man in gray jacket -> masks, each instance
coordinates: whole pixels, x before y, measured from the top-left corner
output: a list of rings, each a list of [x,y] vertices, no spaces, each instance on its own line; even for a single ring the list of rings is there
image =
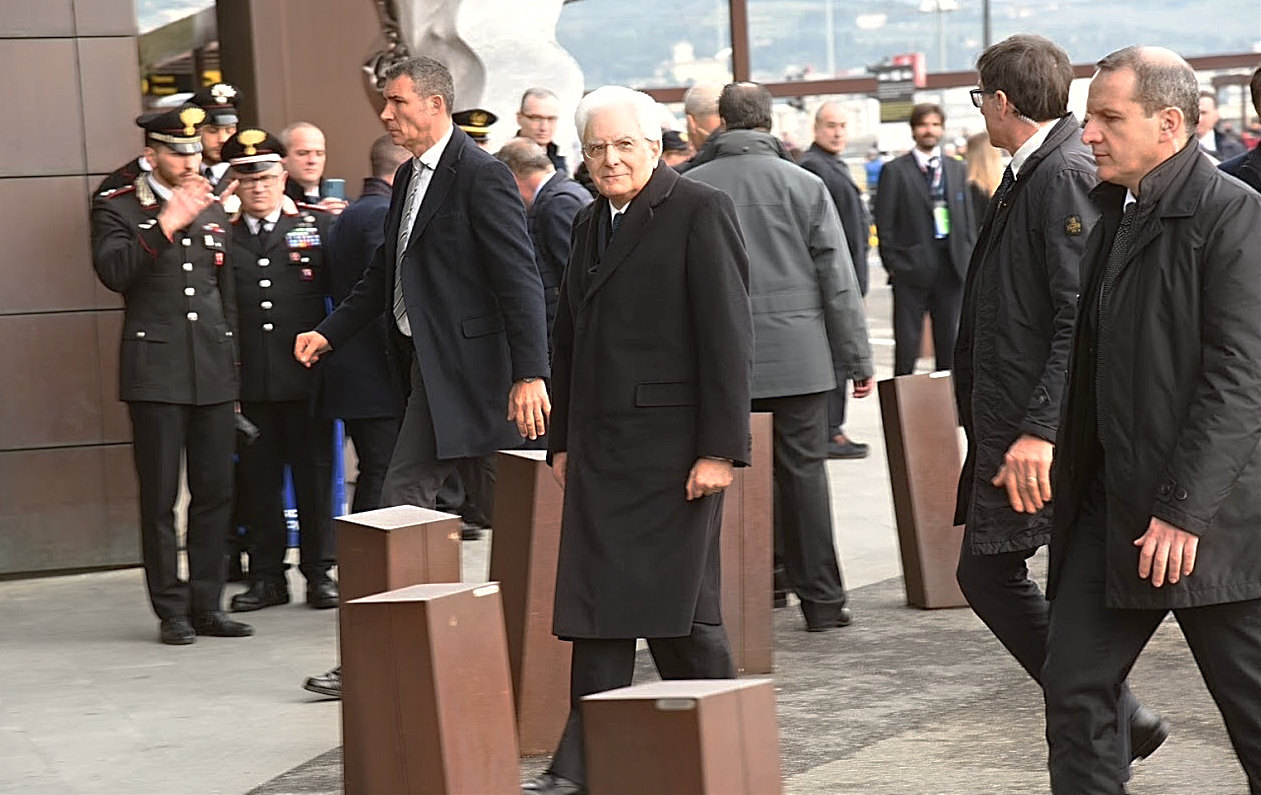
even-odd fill
[[[750,294],[754,323],[753,410],[774,413],[774,467],[784,562],[790,587],[798,594],[808,630],[823,631],[851,623],[834,543],[826,469],[827,395],[836,385],[834,372],[851,372],[856,399],[869,395],[872,389],[873,364],[862,303],[840,218],[823,182],[782,155],[783,148],[770,133],[772,97],[764,87],[750,83],[727,84],[720,95],[719,112],[727,130],[717,142],[713,160],[687,172],[687,176],[722,190],[734,200],[750,259]]]

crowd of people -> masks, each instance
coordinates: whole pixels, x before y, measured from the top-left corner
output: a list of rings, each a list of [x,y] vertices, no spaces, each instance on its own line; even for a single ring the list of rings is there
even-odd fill
[[[334,419],[343,420],[360,464],[352,510],[406,504],[461,512],[474,539],[494,502],[496,450],[524,446],[543,449],[565,494],[552,631],[572,644],[571,712],[550,766],[522,792],[573,795],[587,791],[580,698],[631,683],[636,640],[643,637],[663,678],[734,677],[719,599],[718,544],[724,491],[750,459],[749,411],[772,412],[777,605],[795,593],[806,631],[832,632],[853,622],[834,541],[826,460],[868,455],[844,430],[846,401],[872,393],[874,365],[865,315],[870,203],[882,262],[892,288],[896,376],[913,374],[929,316],[937,369],[951,371],[968,449],[958,488],[959,584],[976,612],[1045,693],[1052,790],[1058,793],[1122,793],[1132,764],[1157,750],[1172,727],[1127,689],[1127,672],[1165,614],[1174,611],[1224,718],[1253,793],[1261,793],[1261,710],[1251,706],[1261,680],[1261,539],[1256,506],[1261,474],[1261,222],[1258,158],[1216,128],[1215,99],[1180,57],[1162,48],[1130,47],[1099,60],[1082,121],[1067,110],[1073,68],[1063,49],[1040,36],[1016,35],[985,49],[971,96],[987,130],[967,143],[967,163],[943,151],[944,109],[916,104],[909,118],[914,147],[880,167],[870,202],[841,159],[849,143],[845,108],[829,101],[815,111],[813,144],[795,157],[773,132],[772,95],[757,83],[693,86],[684,100],[685,131],[663,130],[658,104],[641,92],[609,85],[583,96],[574,118],[582,159],[574,170],[556,144],[560,99],[545,87],[523,92],[516,136],[493,153],[484,150],[494,115],[477,107],[458,112],[451,71],[430,57],[402,60],[383,73],[383,133],[367,153],[371,173],[354,202],[325,173],[326,139],[314,124],[298,121],[275,133],[239,123],[236,88],[216,83],[182,104],[139,116],[145,150],[99,185],[92,209],[93,260],[100,280],[126,300],[118,385],[133,425],[146,582],[163,644],[186,645],[201,635],[242,637],[254,630],[223,611],[223,585],[233,571],[249,582],[228,604],[235,614],[289,603],[282,477],[289,467],[300,527],[299,567],[311,608],[337,607],[331,489]],[[187,579],[180,578],[174,512],[183,457],[188,477]],[[1052,563],[1046,595],[1028,574],[1027,560],[1049,542]],[[341,695],[341,669],[306,680],[315,693]],[[1261,68],[1251,90],[1261,113]]]

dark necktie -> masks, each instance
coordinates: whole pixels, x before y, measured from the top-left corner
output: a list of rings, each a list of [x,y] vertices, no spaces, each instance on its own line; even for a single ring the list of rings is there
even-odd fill
[[[1095,381],[1096,431],[1101,444],[1104,439],[1104,402],[1105,354],[1110,332],[1109,325],[1110,295],[1118,275],[1127,260],[1133,240],[1133,224],[1137,203],[1133,202],[1125,208],[1107,260],[1101,282],[1097,312],[1094,373]]]
[[[623,221],[624,213],[622,212],[615,212],[612,216],[612,229],[611,236],[616,233]]]
[[[943,195],[942,186],[942,181],[939,175],[939,170],[941,167],[940,158],[936,156],[928,158],[925,174],[926,183],[929,189],[930,194],[934,199],[939,198]]]
[[[1002,179],[994,194],[993,203],[1000,204],[1006,197],[1015,182],[1015,178],[1010,163],[1004,170]]]

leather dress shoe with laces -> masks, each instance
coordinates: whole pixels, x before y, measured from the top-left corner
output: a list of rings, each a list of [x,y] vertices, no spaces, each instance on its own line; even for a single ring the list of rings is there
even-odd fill
[[[1130,716],[1130,738],[1131,760],[1136,761],[1146,758],[1156,751],[1169,735],[1170,727],[1169,722],[1156,712],[1146,707],[1141,706]]]
[[[869,455],[870,449],[869,444],[856,442],[845,437],[841,437],[844,441],[838,441],[834,438],[829,440],[827,444],[828,458],[833,459],[860,459],[865,458]]]
[[[259,610],[267,607],[287,604],[290,600],[288,588],[283,584],[262,580],[255,580],[245,592],[233,596],[230,603],[231,612],[245,612]]]
[[[342,690],[342,681],[340,665],[322,675],[309,677],[305,681],[303,687],[308,691],[335,698],[341,698]]]
[[[586,795],[587,791],[583,785],[557,775],[549,770],[523,784],[521,789],[522,795]]]
[[[315,609],[329,609],[339,607],[339,598],[337,584],[329,577],[308,585],[306,596],[306,601],[309,606]]]
[[[178,616],[162,620],[160,626],[160,642],[169,645],[187,645],[195,642],[196,634],[188,618],[183,616]]]
[[[244,637],[253,635],[254,631],[251,626],[228,618],[223,612],[215,611],[195,615],[191,620],[192,627],[197,635],[221,637]]]
[[[812,632],[822,632],[837,628],[849,626],[852,622],[852,612],[846,607],[842,607],[824,620],[812,621],[808,620],[807,625],[807,631]]]

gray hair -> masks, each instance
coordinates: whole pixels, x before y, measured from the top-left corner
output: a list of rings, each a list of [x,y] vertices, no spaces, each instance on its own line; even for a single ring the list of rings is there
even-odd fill
[[[409,77],[413,83],[416,96],[423,99],[430,96],[439,96],[444,100],[446,116],[451,117],[455,100],[453,78],[446,66],[437,60],[424,56],[419,56],[406,59],[390,66],[385,71],[383,77],[386,84],[403,76]]]
[[[517,137],[505,143],[494,156],[507,165],[514,175],[520,178],[524,178],[536,173],[551,171],[554,167],[544,148],[532,139],[523,137]]]
[[[720,84],[704,83],[694,85],[688,89],[684,96],[684,112],[694,118],[699,118],[719,115],[719,99],[723,88]]]
[[[660,142],[662,132],[659,120],[659,115],[655,101],[645,93],[620,86],[602,86],[584,96],[578,105],[575,114],[575,124],[580,137],[585,141],[586,131],[592,117],[604,110],[615,107],[624,107],[630,109],[636,118],[641,134],[650,141]]]
[[[549,89],[541,87],[531,87],[524,92],[521,99],[520,111],[524,111],[527,100],[532,98],[539,99],[553,99],[559,101],[558,95],[553,91]]]
[[[1179,109],[1182,113],[1188,142],[1194,137],[1199,119],[1199,86],[1194,70],[1176,54],[1161,48],[1130,46],[1109,54],[1095,65],[1100,73],[1129,69],[1135,74],[1134,99],[1148,116],[1170,107]]]

